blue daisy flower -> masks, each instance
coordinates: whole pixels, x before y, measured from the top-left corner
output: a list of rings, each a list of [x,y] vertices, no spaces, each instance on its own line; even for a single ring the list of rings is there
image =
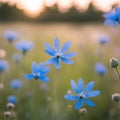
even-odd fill
[[[105,25],[112,26],[118,26],[120,23],[120,8],[118,7],[113,7],[115,8],[111,11],[109,11],[109,12],[104,14],[103,16],[106,20],[104,22]]]
[[[12,95],[10,96],[8,96],[8,102],[11,103],[15,104],[16,102],[16,96]]]
[[[22,84],[21,80],[17,79],[15,79],[11,81],[11,88],[13,88],[15,90],[19,89],[20,87],[21,89]]]
[[[0,73],[3,72],[7,71],[9,67],[8,64],[8,62],[4,60],[0,60]]]
[[[10,31],[6,31],[5,34],[5,38],[10,42],[11,42],[15,41],[18,35],[15,31],[14,31],[8,30]]]
[[[96,63],[94,67],[95,70],[97,74],[102,75],[103,75],[107,72],[107,68],[101,63]]]
[[[66,42],[63,46],[61,50],[60,47],[60,43],[58,38],[57,37],[54,41],[54,45],[55,49],[52,48],[51,45],[50,45],[47,43],[45,43],[46,50],[44,51],[49,55],[54,57],[52,58],[47,61],[46,60],[46,64],[54,64],[56,69],[60,69],[60,61],[61,59],[64,63],[69,64],[73,64],[74,62],[68,58],[72,58],[73,57],[77,54],[74,52],[66,53],[70,47],[71,46],[71,42]]]
[[[33,62],[32,65],[32,74],[26,74],[25,77],[27,80],[32,80],[33,79],[38,80],[38,79],[44,82],[49,82],[49,77],[48,77],[45,75],[49,72],[50,68],[45,66],[45,63],[42,63],[38,65],[37,66],[36,62]]]
[[[30,50],[31,50],[33,46],[33,42],[29,41],[21,41],[15,44],[16,49],[17,49],[23,53],[24,54],[25,54]]]
[[[94,82],[93,81],[89,82],[85,88],[83,88],[84,86],[83,80],[81,79],[78,80],[78,85],[76,85],[76,84],[72,79],[71,81],[71,85],[73,89],[76,94],[77,95],[67,94],[63,97],[67,100],[71,100],[70,101],[76,100],[77,101],[75,105],[75,109],[77,109],[77,110],[81,108],[84,101],[88,106],[94,107],[95,105],[95,103],[88,98],[94,97],[100,94],[101,92],[97,90],[92,90],[94,86]]]

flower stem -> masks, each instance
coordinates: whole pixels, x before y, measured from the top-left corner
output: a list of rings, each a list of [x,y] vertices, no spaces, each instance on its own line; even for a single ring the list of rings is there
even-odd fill
[[[120,79],[120,73],[117,67],[115,68],[116,70],[118,75],[119,81]]]

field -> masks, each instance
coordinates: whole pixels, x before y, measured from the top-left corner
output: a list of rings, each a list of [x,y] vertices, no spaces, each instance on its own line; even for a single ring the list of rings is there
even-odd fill
[[[0,83],[5,86],[0,89],[0,120],[4,120],[4,112],[9,111],[6,107],[8,100],[8,96],[14,95],[16,98],[15,107],[9,120],[119,120],[120,116],[119,103],[114,102],[111,97],[113,93],[120,93],[120,81],[116,72],[115,69],[110,67],[110,60],[113,56],[118,59],[120,58],[120,47],[119,28],[113,28],[105,26],[101,23],[86,23],[82,24],[76,23],[42,23],[38,24],[30,23],[0,23],[0,49],[4,49],[6,51],[6,55],[3,59],[7,61],[9,65],[9,69],[5,72],[0,74]],[[72,42],[69,52],[75,52],[78,54],[71,59],[75,62],[71,65],[65,64],[61,61],[61,67],[59,71],[55,69],[54,65],[50,65],[50,71],[47,76],[50,78],[50,82],[46,83],[39,80],[32,80],[30,81],[25,79],[25,74],[32,73],[31,68],[32,62],[37,62],[38,64],[47,60],[51,57],[45,53],[45,47],[44,45],[46,42],[53,46],[54,44],[54,40],[57,36],[60,40],[61,48],[65,42],[70,41]],[[79,110],[74,110],[75,101],[69,101],[64,99],[64,95],[68,92],[66,91],[71,90],[73,95],[74,93],[70,84],[70,80],[74,80],[77,84],[79,78],[82,78],[85,86],[91,81],[95,82],[94,90],[100,90],[101,94],[94,98],[89,98],[96,103],[96,107],[90,107],[83,103],[82,107],[87,109],[87,113],[83,116],[82,116]],[[19,51],[15,48],[15,44],[22,40],[32,41],[34,44],[33,48],[24,55]],[[4,35],[7,30],[12,30],[18,33],[18,38],[12,44],[7,40]],[[107,70],[107,72],[103,75],[97,74],[94,68],[95,64],[99,62],[104,64]],[[11,81],[14,79],[19,79],[22,81],[22,85],[20,89],[14,90],[11,86]],[[98,40],[102,35],[106,35],[110,37],[110,42],[103,45],[98,42]],[[21,63],[16,63],[13,59],[13,53],[19,53],[22,57]]]

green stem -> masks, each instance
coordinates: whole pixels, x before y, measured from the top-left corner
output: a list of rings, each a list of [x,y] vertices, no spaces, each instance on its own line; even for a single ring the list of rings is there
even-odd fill
[[[115,68],[116,70],[120,81],[120,73],[117,67]]]

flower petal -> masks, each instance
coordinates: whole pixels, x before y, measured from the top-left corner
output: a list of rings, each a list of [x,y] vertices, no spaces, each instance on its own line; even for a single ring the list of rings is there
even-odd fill
[[[45,66],[45,62],[44,64],[43,62],[39,64],[37,68],[37,72],[41,72],[44,68]]]
[[[67,58],[71,58],[75,56],[76,56],[76,52],[69,52],[71,53],[64,54],[61,56]]]
[[[73,64],[75,62],[73,61],[63,57],[60,57],[63,62],[67,64]]]
[[[82,106],[82,99],[79,99],[75,105],[75,109],[77,109],[77,110],[81,108]]]
[[[60,49],[60,45],[59,38],[55,38],[54,42],[54,46],[57,51],[61,50]]]
[[[45,50],[46,53],[51,56],[55,56],[55,53],[48,50]]]
[[[28,81],[29,80],[34,79],[34,78],[33,74],[26,74],[25,77]]]
[[[55,63],[57,58],[55,57],[54,57],[50,59],[45,62],[47,64],[51,64]]]
[[[56,59],[54,63],[56,69],[60,69],[60,63],[59,59]]]
[[[80,93],[83,91],[84,84],[82,79],[80,78],[78,82],[78,86]]]
[[[76,84],[73,80],[71,80],[71,84],[72,88],[77,95],[79,92],[79,90]]]
[[[35,73],[37,72],[37,66],[36,62],[33,62],[32,65],[32,72]]]
[[[94,102],[88,99],[83,99],[84,101],[87,105],[92,107],[96,106]]]
[[[49,82],[50,78],[49,80],[49,77],[45,76],[40,76],[39,79],[44,82]]]
[[[67,100],[72,100],[70,101],[74,100],[77,100],[78,98],[78,96],[76,96],[69,94],[67,94],[63,97]]]
[[[45,45],[46,49],[47,50],[53,53],[55,53],[55,51],[51,46],[51,45],[47,43],[43,44]]]
[[[71,44],[71,42],[69,41],[65,43],[62,48],[61,52],[65,52],[70,48]]]
[[[108,19],[104,21],[104,25],[110,26],[114,26],[114,27],[118,25],[118,23],[117,22],[113,20]]]
[[[94,86],[94,82],[92,81],[93,82],[89,82],[86,87],[84,91],[87,93],[88,91],[89,93],[90,89],[91,91]]]
[[[50,67],[48,67],[44,68],[41,72],[42,74],[46,74],[50,71]]]
[[[95,91],[91,91],[87,93],[87,97],[94,97],[100,94],[101,92],[97,90],[93,90]]]

